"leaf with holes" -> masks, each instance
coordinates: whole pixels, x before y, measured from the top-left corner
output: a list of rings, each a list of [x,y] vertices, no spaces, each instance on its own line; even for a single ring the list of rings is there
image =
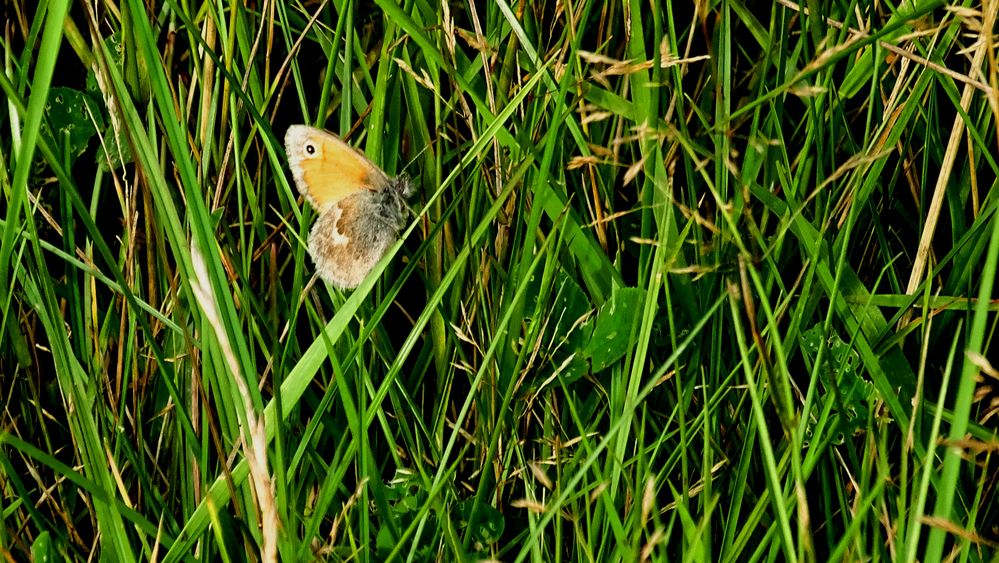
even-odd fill
[[[595,373],[605,369],[624,356],[632,346],[632,333],[637,321],[641,317],[640,310],[646,292],[637,288],[620,288],[615,290],[610,299],[601,306],[594,320],[592,334],[582,354],[589,360],[591,369]]]
[[[72,88],[57,87],[50,89],[46,115],[56,150],[65,152],[64,158],[71,164],[85,151],[91,139],[103,123],[98,104],[86,93]]]
[[[857,368],[861,365],[859,354],[834,331],[825,338],[826,351],[818,371],[820,381],[827,392],[823,395],[826,400],[837,401],[829,410],[838,421],[840,435],[833,442],[841,444],[846,437],[865,427],[869,412],[868,404],[873,392],[873,384],[863,379]],[[814,364],[823,341],[821,324],[801,333],[802,350],[810,365]],[[806,432],[810,436],[812,428],[810,424]]]

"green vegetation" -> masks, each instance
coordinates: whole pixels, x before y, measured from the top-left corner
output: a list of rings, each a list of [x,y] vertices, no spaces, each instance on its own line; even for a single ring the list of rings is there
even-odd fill
[[[369,1],[249,2],[7,0],[2,3],[0,163],[0,560],[51,560],[668,561],[994,560],[999,544],[999,318],[995,287],[999,242],[997,2],[948,5],[936,0],[825,2],[491,2]],[[315,217],[293,186],[281,139],[293,123],[317,124],[343,136],[391,174],[409,173],[417,190],[402,238],[358,289],[344,293],[316,280],[305,242]]]

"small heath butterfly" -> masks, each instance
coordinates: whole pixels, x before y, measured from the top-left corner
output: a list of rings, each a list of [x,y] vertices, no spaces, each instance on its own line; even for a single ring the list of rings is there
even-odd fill
[[[412,191],[412,184],[407,176],[391,178],[359,152],[331,133],[303,125],[292,125],[285,135],[286,153],[298,190],[318,212],[319,216],[309,236],[309,252],[321,277],[339,288],[350,289],[358,285],[396,239],[406,217],[406,200]]]

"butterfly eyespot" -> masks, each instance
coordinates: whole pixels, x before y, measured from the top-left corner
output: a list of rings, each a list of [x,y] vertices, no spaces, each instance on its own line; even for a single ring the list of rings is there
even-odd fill
[[[306,153],[310,155],[314,155],[316,153],[316,149],[314,145],[310,144],[306,144],[305,149]]]

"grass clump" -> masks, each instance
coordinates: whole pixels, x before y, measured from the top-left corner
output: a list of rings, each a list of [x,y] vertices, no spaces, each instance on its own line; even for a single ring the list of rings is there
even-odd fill
[[[0,554],[11,560],[381,560],[623,561],[646,560],[993,560],[999,542],[996,417],[997,134],[996,4],[772,3],[496,3],[356,2],[77,3],[4,3],[0,195],[0,392]],[[315,217],[291,185],[281,138],[294,122],[325,127],[349,140],[389,174],[409,173],[417,189],[401,240],[356,290],[344,293],[317,280],[304,243]]]

